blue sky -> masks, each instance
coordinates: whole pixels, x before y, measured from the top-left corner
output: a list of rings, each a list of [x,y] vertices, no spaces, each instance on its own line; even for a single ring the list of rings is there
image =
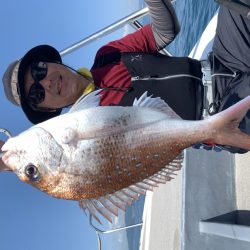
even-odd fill
[[[1,37],[0,44],[0,58],[1,62],[0,75],[2,76],[9,63],[21,57],[31,48],[40,44],[49,44],[55,47],[60,51],[125,16],[139,8],[138,0],[102,0],[90,1],[74,0],[70,1],[52,0],[37,1],[31,0],[8,0],[1,3],[0,16]],[[15,175],[10,173],[1,173],[0,178],[0,249],[9,250],[17,249],[22,250],[88,250],[97,249],[97,242],[95,232],[90,228],[87,218],[75,202],[54,199],[24,183],[21,183]],[[31,126],[20,109],[8,102],[5,98],[1,83],[0,90],[0,126],[8,129],[15,135]],[[84,66],[90,67],[97,49],[102,45],[123,35],[126,30],[123,29],[82,48],[63,58],[63,62],[75,68]],[[0,139],[6,139],[2,135]]]

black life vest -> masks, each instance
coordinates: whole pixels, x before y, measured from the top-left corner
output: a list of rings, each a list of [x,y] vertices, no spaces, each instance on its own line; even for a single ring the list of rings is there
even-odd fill
[[[135,98],[139,98],[146,90],[150,96],[160,97],[167,102],[170,107],[181,117],[188,120],[196,120],[201,119],[201,116],[203,104],[203,86],[201,80],[202,76],[200,62],[186,57],[171,57],[157,53],[151,54],[147,53],[129,52],[123,53],[115,52],[109,54],[103,55],[96,59],[92,68],[99,67],[109,63],[115,63],[122,60],[131,75],[131,85],[127,92],[124,95],[119,104],[121,106],[131,106]]]

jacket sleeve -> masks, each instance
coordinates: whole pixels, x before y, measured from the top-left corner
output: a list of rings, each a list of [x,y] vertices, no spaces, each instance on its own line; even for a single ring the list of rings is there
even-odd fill
[[[150,13],[152,28],[153,33],[157,48],[159,50],[163,49],[164,47],[173,41],[175,37],[178,33],[180,29],[179,23],[174,9],[170,0],[145,0],[145,2],[148,6]]]
[[[151,20],[151,24],[146,25],[140,29],[123,37],[120,39],[110,42],[104,46],[99,49],[96,55],[97,58],[102,54],[106,54],[117,51],[124,52],[139,52],[154,53],[158,50],[161,50],[173,40],[179,31],[179,24],[174,9],[170,0],[144,0],[148,5],[150,12]]]

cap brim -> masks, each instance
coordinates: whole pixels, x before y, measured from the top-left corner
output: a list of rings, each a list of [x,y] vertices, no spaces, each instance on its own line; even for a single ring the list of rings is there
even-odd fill
[[[34,124],[37,124],[44,121],[59,115],[61,113],[62,109],[57,109],[56,111],[52,112],[36,111],[31,108],[26,100],[25,93],[24,77],[28,66],[35,60],[40,61],[51,62],[55,62],[62,63],[61,57],[59,53],[56,49],[51,46],[47,45],[40,45],[33,48],[25,54],[21,61],[18,72],[18,85],[20,93],[19,92],[21,106],[28,119]]]

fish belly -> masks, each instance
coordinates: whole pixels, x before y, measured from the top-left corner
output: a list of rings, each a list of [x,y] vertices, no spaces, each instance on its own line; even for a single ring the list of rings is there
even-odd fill
[[[78,169],[82,169],[80,172],[76,170],[74,171],[78,189],[74,199],[96,198],[104,195],[113,193],[124,188],[148,178],[158,172],[181,153],[182,149],[180,146],[174,143],[162,133],[158,132],[153,132],[146,128],[124,133],[102,137],[97,139],[89,140],[87,144],[85,141],[81,147],[82,149],[76,157],[78,158],[78,163],[75,168]]]

